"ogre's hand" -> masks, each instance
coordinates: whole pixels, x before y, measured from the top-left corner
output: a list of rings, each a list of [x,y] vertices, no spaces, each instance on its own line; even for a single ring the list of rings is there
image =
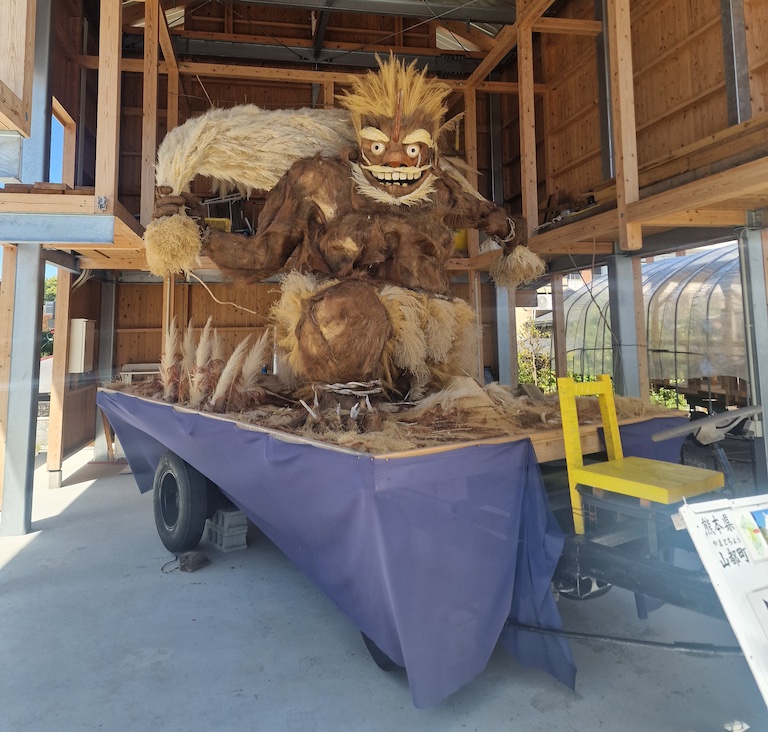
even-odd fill
[[[172,195],[172,188],[163,186],[156,189],[157,196],[155,206],[152,215],[153,220],[163,217],[182,213],[186,210],[188,216],[196,220],[198,224],[202,229],[205,225],[204,220],[205,212],[198,198],[191,193],[186,192],[176,195]]]

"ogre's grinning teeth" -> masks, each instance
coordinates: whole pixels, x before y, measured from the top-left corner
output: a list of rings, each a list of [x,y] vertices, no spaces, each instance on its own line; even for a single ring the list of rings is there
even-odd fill
[[[376,180],[383,185],[392,186],[390,185],[408,186],[420,180],[423,174],[407,173],[403,173],[393,169],[392,172],[375,172],[371,171]]]

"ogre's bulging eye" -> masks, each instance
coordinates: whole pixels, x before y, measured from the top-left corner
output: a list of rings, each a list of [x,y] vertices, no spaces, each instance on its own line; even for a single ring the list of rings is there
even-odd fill
[[[408,156],[412,158],[417,158],[420,152],[420,146],[416,144],[413,144],[406,146],[405,151]]]
[[[383,142],[372,142],[370,148],[372,153],[379,155],[385,152],[385,146]]]

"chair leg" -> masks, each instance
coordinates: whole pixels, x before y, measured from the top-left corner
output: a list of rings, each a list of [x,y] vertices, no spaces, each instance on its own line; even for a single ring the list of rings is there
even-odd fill
[[[570,496],[575,534],[582,535],[585,533],[584,514],[584,510],[581,495],[578,490],[577,485],[569,483]]]

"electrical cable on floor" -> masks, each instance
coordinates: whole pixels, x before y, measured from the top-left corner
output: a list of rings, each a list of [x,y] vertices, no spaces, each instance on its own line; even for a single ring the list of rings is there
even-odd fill
[[[676,642],[670,643],[604,635],[599,635],[560,629],[545,628],[507,621],[506,627],[548,635],[558,636],[576,640],[609,642],[621,645],[639,646],[669,650],[706,656],[742,656],[743,652],[739,646],[724,646],[702,643]]]

